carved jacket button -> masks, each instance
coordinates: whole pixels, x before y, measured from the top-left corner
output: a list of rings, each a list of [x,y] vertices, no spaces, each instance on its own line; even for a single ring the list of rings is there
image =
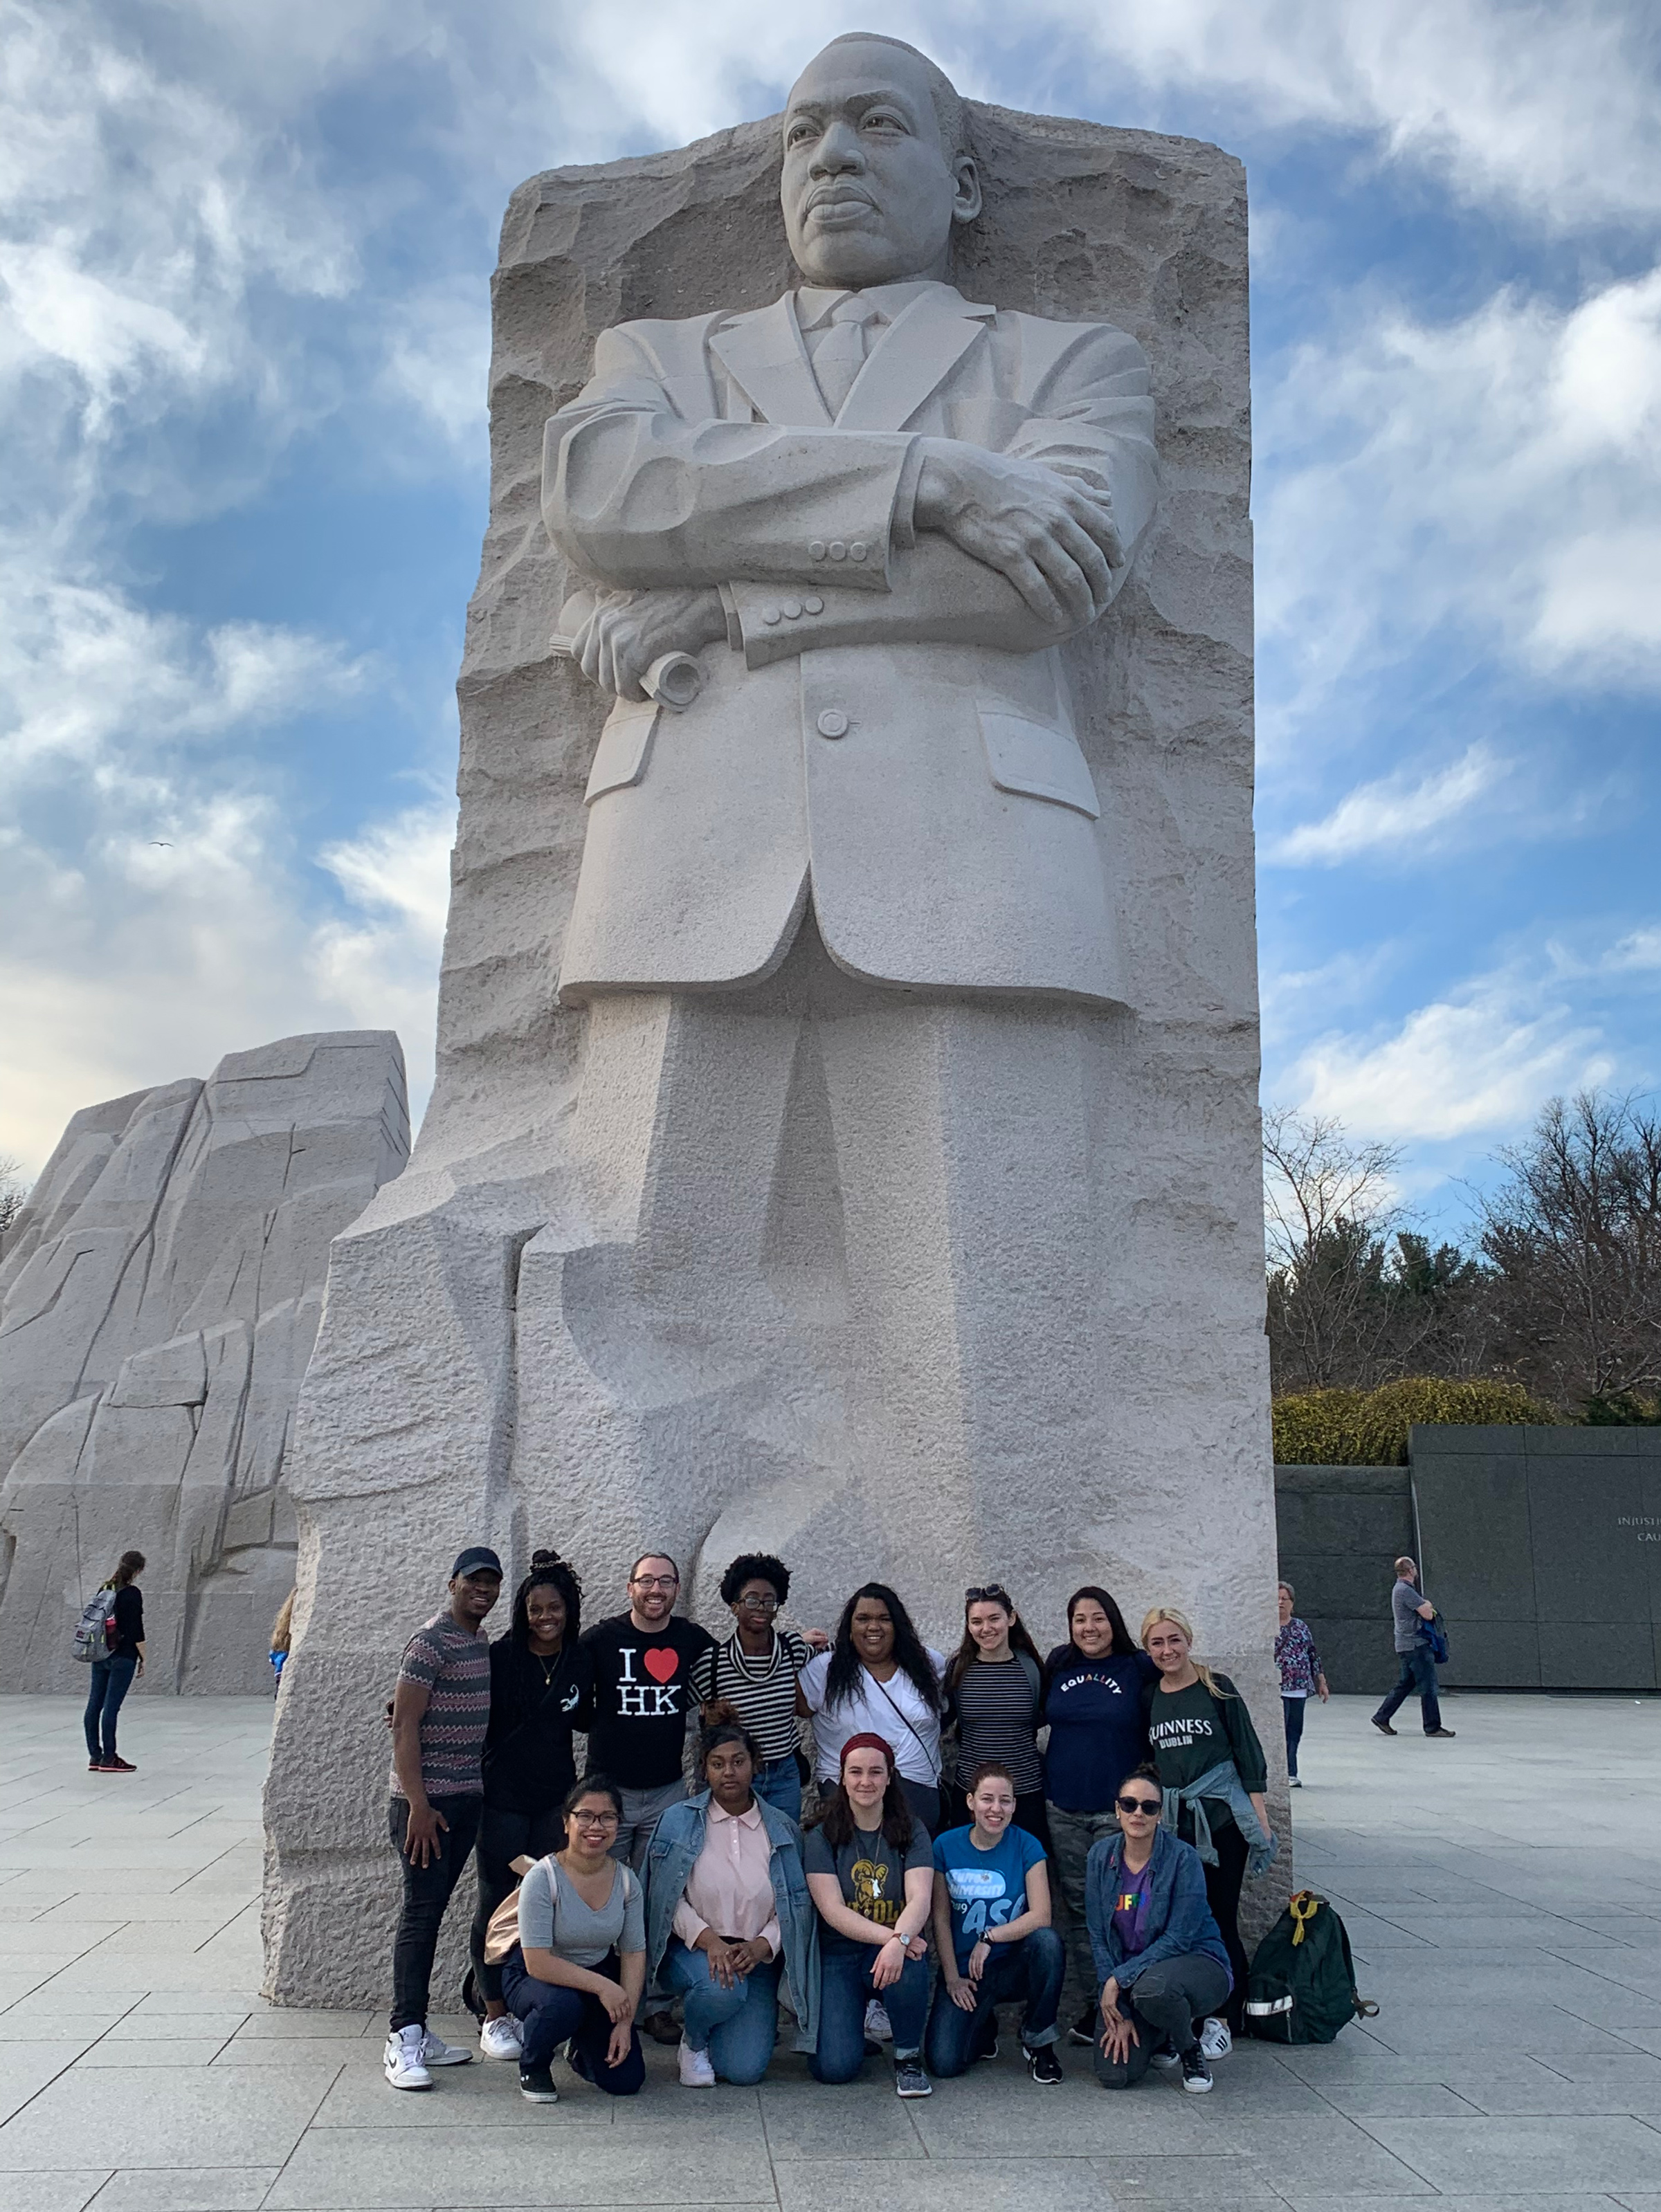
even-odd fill
[[[849,557],[855,562],[862,562],[867,556],[868,548],[865,541],[855,541],[848,546]]]
[[[843,541],[831,541],[828,548],[830,558],[833,561],[839,562],[846,558],[848,548]]]
[[[817,719],[817,727],[819,734],[828,738],[840,738],[846,734],[849,726],[849,718],[842,710],[828,708],[820,712]]]
[[[816,539],[810,542],[808,548],[809,556],[815,561],[821,561],[825,558],[827,549],[825,541]]]
[[[802,611],[802,602],[793,598],[786,599],[782,604],[782,611],[785,617],[793,620],[799,618]]]
[[[808,616],[817,616],[824,611],[824,599],[815,594],[806,597],[802,602],[803,610]]]
[[[781,619],[781,609],[776,605],[770,605],[764,607],[762,613],[763,621],[768,625],[776,625]]]

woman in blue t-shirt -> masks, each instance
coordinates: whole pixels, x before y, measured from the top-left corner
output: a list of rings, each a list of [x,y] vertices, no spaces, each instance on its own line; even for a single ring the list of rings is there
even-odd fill
[[[1030,1833],[1014,1825],[1017,1796],[1008,1765],[987,1759],[971,1770],[966,1797],[971,1823],[949,1830],[934,1841],[933,1917],[941,1971],[928,2024],[926,2051],[928,2070],[945,2079],[964,2073],[973,2060],[995,2053],[998,2003],[1025,1999],[1021,2040],[1032,2080],[1048,2086],[1063,2079],[1054,2047],[1065,1959],[1062,1942],[1050,1923],[1050,1886],[1043,1848]]]
[[[1149,1755],[1143,1695],[1158,1672],[1132,1636],[1113,1595],[1098,1585],[1076,1589],[1067,1604],[1069,1640],[1051,1651],[1046,1662],[1042,1718],[1050,1729],[1045,1762],[1050,1850],[1056,1877],[1057,1917],[1068,1948],[1069,1984],[1082,1990],[1087,1951],[1084,1933],[1086,1863],[1094,1843],[1119,1831],[1114,1802],[1120,1779]],[[1097,2039],[1094,2004],[1088,2002],[1070,2032],[1074,2042],[1092,2045]]]

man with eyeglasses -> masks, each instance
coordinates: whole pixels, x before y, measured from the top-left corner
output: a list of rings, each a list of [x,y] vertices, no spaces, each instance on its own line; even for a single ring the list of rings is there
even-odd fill
[[[676,1561],[665,1553],[648,1553],[636,1559],[628,1580],[629,1608],[587,1629],[581,1639],[594,1662],[593,1720],[588,1736],[588,1771],[609,1778],[620,1790],[624,1813],[611,1854],[642,1875],[659,1818],[666,1808],[688,1794],[683,1765],[687,1720],[696,1704],[691,1679],[698,1662],[714,1648],[714,1638],[700,1625],[673,1614],[681,1580]],[[661,2007],[644,2020],[645,2029],[659,2041],[678,2042],[680,2033]]]
[[[800,1819],[803,1774],[799,1758],[800,1742],[800,1714],[806,1710],[797,1680],[813,1649],[825,1649],[830,1639],[819,1630],[804,1634],[775,1621],[789,1593],[790,1573],[782,1562],[772,1555],[745,1554],[733,1559],[721,1580],[721,1595],[738,1624],[732,1637],[714,1644],[694,1668],[694,1689],[702,1705],[722,1700],[732,1706],[757,1743],[762,1762],[753,1776],[753,1791],[794,1820]]]

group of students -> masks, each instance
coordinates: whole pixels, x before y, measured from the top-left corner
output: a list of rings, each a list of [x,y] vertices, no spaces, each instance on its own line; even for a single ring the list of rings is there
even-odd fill
[[[1056,2083],[1068,1973],[1086,2001],[1069,2028],[1107,2087],[1128,2087],[1159,2063],[1202,2092],[1238,2027],[1248,1973],[1237,1923],[1242,1881],[1273,1858],[1262,1747],[1236,1685],[1194,1658],[1191,1625],[1171,1607],[1150,1611],[1134,1639],[1110,1592],[1088,1585],[1068,1601],[1068,1638],[1042,1659],[1007,1591],[993,1583],[965,1592],[963,1641],[951,1659],[925,1645],[896,1591],[873,1581],[852,1594],[831,1635],[781,1626],[791,1576],[767,1554],[736,1559],[720,1585],[735,1626],[723,1641],[675,1613],[679,1570],[668,1556],[644,1554],[630,1572],[627,1609],[583,1630],[581,1578],[557,1553],[538,1551],[514,1597],[508,1631],[492,1644],[482,1627],[502,1587],[496,1555],[475,1547],[455,1561],[447,1606],[410,1640],[390,1710],[393,1747],[389,1833],[404,1872],[386,2076],[397,2089],[430,2087],[433,2069],[471,2059],[427,2027],[429,1988],[441,1917],[469,1856],[477,1853],[478,1893],[467,1988],[485,2057],[517,2060],[524,2095],[554,2101],[553,2057],[611,2094],[635,2094],[646,2078],[639,2033],[677,2045],[683,2085],[758,2081],[772,2057],[783,1997],[816,2079],[846,2082],[886,2043],[899,2095],[915,2098],[995,2051],[998,2003],[1023,2003],[1021,2040],[1033,2081]],[[804,1826],[803,1721],[812,1716],[817,1805]],[[955,1781],[942,1784],[942,1742],[955,1743]],[[587,1737],[587,1771],[578,1779],[574,1735]],[[702,1722],[688,1778],[685,1731]]]

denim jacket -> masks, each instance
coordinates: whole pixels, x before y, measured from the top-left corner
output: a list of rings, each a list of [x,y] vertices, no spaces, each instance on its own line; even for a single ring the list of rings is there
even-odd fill
[[[801,1830],[787,1815],[757,1796],[755,1801],[771,1846],[770,1867],[776,1911],[783,1942],[783,1978],[800,2029],[795,2048],[810,2052],[816,2048],[819,1990],[818,1917],[809,1894],[801,1853]],[[704,1844],[710,1793],[707,1789],[686,1801],[671,1805],[660,1816],[648,1852],[646,1869],[648,1974],[657,1976],[672,1934],[673,1917]]]
[[[1098,1988],[1113,1976],[1122,1990],[1130,1987],[1147,1967],[1167,1959],[1199,1954],[1215,1960],[1232,1979],[1226,1951],[1208,1901],[1202,1864],[1196,1850],[1163,1826],[1156,1830],[1147,1873],[1153,1892],[1144,1925],[1147,1942],[1141,1953],[1127,1954],[1113,1920],[1114,1900],[1122,1886],[1124,1840],[1122,1835],[1104,1836],[1090,1849],[1086,1869],[1086,1919]]]
[[[1167,1787],[1164,1792],[1162,1819],[1174,1834],[1177,1829],[1183,1806],[1190,1808],[1194,1827],[1194,1845],[1202,1863],[1214,1866],[1219,1861],[1203,1801],[1208,1798],[1226,1803],[1248,1846],[1248,1874],[1254,1879],[1265,1872],[1278,1853],[1278,1838],[1263,1827],[1232,1759],[1224,1759],[1183,1788]]]

